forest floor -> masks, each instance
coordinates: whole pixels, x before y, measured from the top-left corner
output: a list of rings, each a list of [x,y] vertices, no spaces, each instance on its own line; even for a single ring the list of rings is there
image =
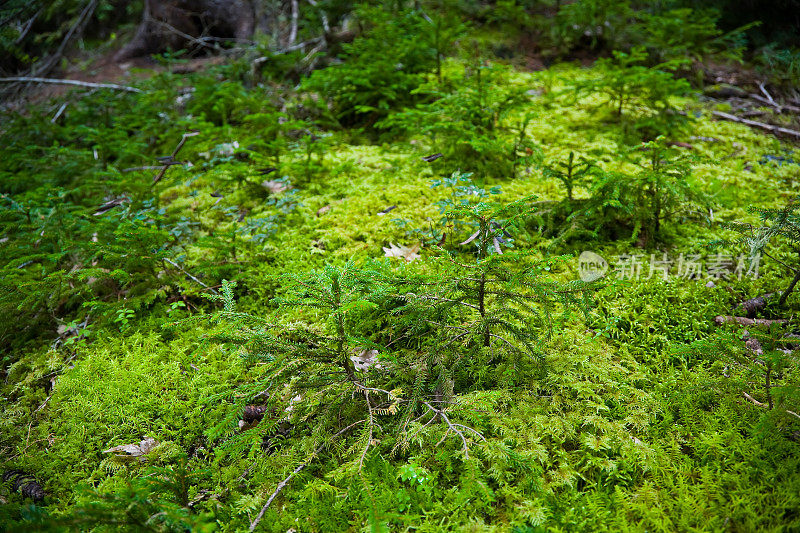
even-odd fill
[[[794,113],[750,97],[752,75],[714,65],[715,83],[748,88],[736,93],[691,90],[656,101],[632,100],[617,109],[606,96],[614,82],[613,64],[544,64],[532,56],[523,71],[453,59],[443,66],[451,97],[431,98],[415,110],[387,114],[384,131],[329,126],[320,94],[287,96],[279,86],[243,79],[242,66],[204,57],[173,66],[95,64],[64,75],[81,81],[135,83],[142,94],[50,88],[33,93],[31,107],[6,112],[2,131],[0,179],[4,179],[3,338],[17,343],[4,360],[0,452],[5,473],[0,524],[32,528],[138,527],[151,530],[242,531],[253,525],[264,531],[785,531],[800,527],[800,430],[797,357],[782,344],[800,307],[796,293],[780,308],[774,300],[787,285],[787,269],[771,257],[759,257],[758,270],[726,222],[765,224],[756,209],[784,208],[800,190],[800,161],[796,142],[713,115],[722,112],[795,129]],[[524,199],[534,207],[500,235],[505,252],[536,263],[536,290],[580,284],[582,251],[605,260],[606,278],[591,288],[592,307],[584,315],[576,304],[531,307],[509,321],[536,331],[535,358],[458,342],[468,356],[443,369],[442,331],[396,328],[414,295],[399,282],[366,295],[354,284],[352,306],[331,313],[280,303],[299,296],[308,285],[367,271],[371,280],[424,278],[429,284],[466,274],[441,259],[446,254],[464,264],[502,248],[498,240],[480,252],[470,234],[482,231],[456,207],[507,204]],[[340,378],[336,363],[309,363],[286,378],[296,354],[274,339],[315,347],[336,336],[330,318],[342,312],[361,381],[382,393],[366,392]],[[767,330],[760,354],[745,342],[758,328],[716,317],[749,315],[739,304],[767,293],[766,304],[750,316],[791,321]],[[568,195],[562,176],[574,153],[593,167]],[[656,189],[670,203],[658,225],[651,225]],[[46,495],[33,507],[22,496],[32,478]],[[224,291],[223,279],[236,281],[236,304],[213,299]],[[451,330],[470,324],[467,315],[435,315]],[[771,255],[791,262],[793,246],[779,242]],[[280,326],[254,326],[247,313]],[[437,96],[437,81],[429,76],[424,87]],[[388,403],[372,412],[376,395]]]

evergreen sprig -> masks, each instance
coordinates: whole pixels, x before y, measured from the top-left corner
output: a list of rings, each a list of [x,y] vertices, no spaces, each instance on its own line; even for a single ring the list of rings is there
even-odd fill
[[[761,254],[766,255],[785,267],[794,276],[787,287],[781,294],[778,304],[782,307],[800,279],[800,204],[797,197],[792,199],[783,208],[764,208],[751,206],[748,210],[758,215],[761,225],[756,225],[735,221],[723,223],[722,226],[738,233],[742,237],[732,240],[717,240],[711,245],[734,244],[742,245],[747,249],[751,265]],[[787,244],[795,258],[786,261],[778,259],[767,248],[776,241],[780,244]]]

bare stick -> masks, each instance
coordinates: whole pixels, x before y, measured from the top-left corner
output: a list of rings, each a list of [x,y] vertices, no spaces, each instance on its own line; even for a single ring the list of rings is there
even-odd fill
[[[301,63],[308,63],[311,58],[317,53],[321,51],[326,48],[326,43],[323,41],[309,51],[306,55],[301,61]],[[307,68],[312,69],[316,60]]]
[[[203,36],[196,38],[186,33],[181,31],[168,23],[164,21],[156,19],[150,16],[149,21],[160,26],[168,31],[177,35],[197,46],[204,47],[214,48],[213,45],[209,44]]]
[[[367,440],[367,444],[364,449],[359,459],[359,473],[361,473],[363,469],[363,463],[372,441],[374,424],[374,419],[373,410],[368,390],[365,394],[365,399],[367,404],[369,417],[368,422],[369,430],[369,434]]]
[[[205,288],[218,295],[219,293],[214,288],[210,287],[184,269],[179,265],[168,258],[164,258],[164,260],[178,269],[191,279],[199,284]]]
[[[171,159],[174,159],[185,143],[187,138],[199,135],[199,132],[188,132],[183,134],[181,139],[177,146],[171,155]],[[161,168],[160,172],[153,178],[153,185],[162,179],[167,169],[174,164],[171,160],[168,160]]]
[[[427,402],[423,401],[421,402],[428,407],[432,411],[441,417],[448,426],[448,430],[437,445],[444,441],[451,430],[458,435],[462,442],[463,450],[465,455],[465,459],[469,459],[468,446],[465,436],[458,428],[462,428],[471,431],[485,441],[485,437],[477,431],[461,424],[456,424],[452,423],[443,410],[437,409]]]
[[[749,327],[754,326],[770,326],[774,324],[784,324],[789,321],[785,319],[751,319],[746,317],[730,316],[717,316],[715,319],[715,324],[720,325],[726,323],[734,322],[740,325]]]
[[[133,87],[107,83],[102,83],[84,82],[76,80],[49,78],[22,76],[14,77],[0,78],[0,82],[4,82],[8,83],[15,82],[21,82],[44,83],[70,85],[92,88],[105,88],[137,93],[142,93],[143,91],[137,88]]]
[[[161,169],[164,165],[160,165],[158,166],[147,166],[131,167],[123,169],[120,172],[124,173],[137,171],[150,170],[157,170]]]
[[[766,98],[769,103],[774,106],[780,108],[780,106],[775,102],[773,98],[767,90],[766,91],[765,85],[763,82],[759,82],[761,83],[758,83],[759,88]]]
[[[291,5],[292,12],[292,16],[290,32],[288,44],[291,45],[295,42],[297,35],[298,22],[299,12],[298,0],[292,0]]]
[[[449,302],[458,304],[477,310],[479,310],[478,306],[461,301],[452,299],[442,298],[431,296],[417,295],[412,296],[421,300],[425,300],[443,302]]]
[[[742,393],[744,397],[755,405],[762,408],[768,408],[767,404],[761,402],[755,399],[747,393],[745,392]]]
[[[779,104],[773,100],[773,101],[759,95],[751,93],[747,95],[752,99],[765,104],[775,107],[779,114],[783,110],[787,110],[795,113],[800,112],[800,107],[795,106],[788,104]]]
[[[70,29],[63,39],[55,53],[43,61],[40,65],[34,66],[31,70],[31,74],[45,74],[51,70],[62,56],[68,44],[74,35],[78,35],[82,33],[85,26],[91,16],[94,12],[100,0],[90,0],[79,16],[77,21]]]
[[[305,41],[271,52],[272,56],[276,55],[280,55],[288,53],[305,48],[305,47],[313,44],[317,44],[322,41],[323,41],[323,37],[318,37]],[[265,56],[257,58],[252,62],[258,64],[267,61],[270,57]]]
[[[775,133],[781,133],[795,137],[800,139],[800,132],[793,130],[747,119],[742,118],[726,113],[718,111],[712,111],[712,115],[727,120],[742,123],[750,126],[760,128]]]
[[[272,502],[293,477],[305,468],[322,450],[329,442],[325,442],[313,451],[311,457],[297,467],[292,473],[279,483],[276,489],[269,498],[255,519],[250,525],[249,530],[250,532],[254,531],[260,521]],[[366,420],[359,420],[336,433],[331,439],[334,439],[340,436],[354,427],[365,421]]]
[[[320,16],[323,28],[326,34],[330,33],[330,27],[328,18],[324,10],[320,10]],[[309,4],[315,7],[318,5],[316,0],[308,0]]]
[[[56,113],[51,120],[51,123],[55,123],[62,114],[67,106],[69,102],[64,102],[59,108]]]
[[[39,9],[25,24],[19,35],[12,44],[17,45],[26,37],[35,21],[41,13],[43,9]]]

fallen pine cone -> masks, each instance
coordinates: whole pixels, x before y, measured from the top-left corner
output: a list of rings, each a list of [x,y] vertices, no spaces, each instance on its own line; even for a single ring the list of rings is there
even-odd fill
[[[11,470],[3,473],[2,478],[3,482],[10,483],[11,490],[18,491],[25,497],[30,498],[36,502],[41,501],[45,498],[45,493],[40,484],[36,481],[34,477],[17,470]]]

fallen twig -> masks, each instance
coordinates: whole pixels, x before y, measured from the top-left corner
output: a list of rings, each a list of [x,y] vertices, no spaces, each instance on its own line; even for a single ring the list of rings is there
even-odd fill
[[[292,45],[295,42],[297,35],[299,12],[298,0],[292,0],[291,3],[292,16],[289,36],[288,45]]]
[[[170,156],[165,157],[165,162],[161,168],[160,172],[153,178],[153,186],[162,179],[167,169],[174,164],[174,159],[185,143],[187,138],[199,135],[200,132],[194,131],[196,132],[188,132],[183,134],[180,141]]]
[[[328,18],[326,13],[324,10],[320,10],[320,16],[323,28],[326,34],[330,33],[330,27]],[[308,0],[309,4],[315,7],[319,6],[315,0]]]
[[[68,102],[64,102],[59,108],[51,120],[51,123],[55,123],[62,114],[66,108],[68,104]]]
[[[759,88],[766,98],[769,103],[777,107],[780,107],[774,100],[773,98],[768,91],[767,91],[763,82],[759,82],[761,83],[758,83]]]
[[[220,294],[214,288],[210,287],[184,269],[179,265],[168,258],[164,258],[164,262],[165,261],[177,268],[182,272],[188,277],[202,286],[215,294]]]
[[[322,450],[329,442],[325,442],[313,451],[310,457],[304,462],[297,467],[282,481],[278,485],[276,489],[269,498],[249,527],[249,531],[254,531],[263,516],[273,501],[284,487],[287,485],[292,478],[306,467]],[[330,438],[335,439],[351,429],[365,421],[364,419],[353,423],[341,430]]]
[[[437,446],[446,439],[446,438],[451,430],[458,435],[462,442],[463,450],[465,455],[465,459],[469,459],[468,446],[465,436],[458,428],[471,431],[484,441],[486,441],[485,437],[480,433],[474,429],[464,425],[451,422],[443,410],[435,408],[429,402],[421,401],[429,409],[436,414],[435,415],[440,417],[448,425],[448,429],[443,437],[437,444]]]
[[[762,319],[733,316],[725,316],[721,315],[714,318],[716,324],[719,325],[726,323],[734,322],[744,326],[770,326],[774,324],[784,324],[789,322],[785,319]]]
[[[27,35],[32,27],[35,21],[41,13],[43,9],[39,9],[23,26],[23,27],[16,39],[14,40],[13,45],[17,45],[21,43]],[[1,26],[5,24],[0,24]]]
[[[149,166],[145,166],[131,167],[123,169],[120,172],[124,173],[137,171],[150,170],[157,170],[161,169],[164,165],[151,165]]]
[[[31,69],[31,73],[40,75],[47,74],[57,63],[62,56],[68,44],[74,36],[82,34],[85,27],[98,5],[99,0],[90,0],[86,5],[82,12],[80,13],[76,22],[69,30],[60,44],[56,52]],[[18,80],[22,82],[28,80]]]
[[[758,407],[766,409],[771,409],[767,403],[761,402],[753,398],[752,396],[745,392],[743,392],[743,397]],[[800,419],[800,414],[790,410],[784,410],[784,412],[799,419]]]
[[[773,100],[772,101],[766,98],[756,94],[747,94],[750,98],[759,102],[767,104],[776,108],[779,114],[783,110],[787,110],[795,113],[800,112],[800,107],[795,106],[790,104],[779,104]]]
[[[742,123],[750,126],[760,128],[775,133],[781,133],[795,137],[800,139],[800,132],[786,128],[742,118],[726,113],[718,111],[712,111],[712,115],[730,121]]]
[[[755,405],[762,408],[768,408],[768,405],[755,399],[747,393],[745,392],[742,393],[744,397]]]
[[[13,77],[0,78],[0,82],[8,83],[15,82],[21,82],[44,83],[70,85],[92,88],[105,88],[137,93],[142,93],[143,91],[134,87],[108,83],[100,83],[86,82],[75,80],[37,77],[21,76]]]

